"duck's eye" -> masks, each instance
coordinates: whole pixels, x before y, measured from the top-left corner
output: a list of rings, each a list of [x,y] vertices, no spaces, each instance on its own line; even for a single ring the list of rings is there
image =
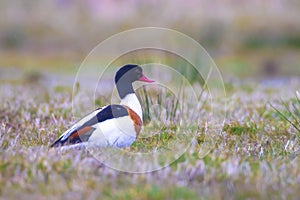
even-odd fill
[[[137,69],[136,71],[135,69],[135,73],[138,75],[141,75],[143,73],[141,71]]]

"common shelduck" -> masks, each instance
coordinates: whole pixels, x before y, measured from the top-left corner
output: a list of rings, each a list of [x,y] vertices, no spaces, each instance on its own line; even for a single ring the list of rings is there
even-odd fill
[[[141,67],[133,64],[129,64],[120,68],[115,75],[115,82],[118,93],[121,99],[121,104],[116,104],[108,105],[97,109],[80,120],[63,133],[50,147],[56,147],[66,145],[76,147],[82,147],[86,145],[98,147],[109,147],[109,146],[122,148],[130,146],[136,139],[141,131],[142,123],[142,108],[133,88],[132,83],[138,81],[146,82],[150,83],[155,81],[149,79],[144,75]]]

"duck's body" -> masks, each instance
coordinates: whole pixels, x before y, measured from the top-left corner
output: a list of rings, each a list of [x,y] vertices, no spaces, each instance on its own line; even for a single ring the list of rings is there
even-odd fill
[[[64,145],[81,146],[86,145],[100,147],[106,147],[110,146],[122,148],[130,146],[135,141],[139,134],[142,126],[142,109],[137,97],[132,87],[132,83],[137,80],[147,82],[154,82],[142,75],[142,69],[136,65],[124,65],[116,74],[115,81],[121,100],[121,104],[117,105],[118,104],[108,105],[94,111],[77,122],[60,136],[50,147],[54,147]]]

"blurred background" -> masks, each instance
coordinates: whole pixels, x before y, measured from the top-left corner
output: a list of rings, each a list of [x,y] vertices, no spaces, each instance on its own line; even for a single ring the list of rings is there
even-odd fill
[[[188,35],[197,41],[205,48],[215,61],[225,79],[245,78],[296,77],[300,76],[300,0],[226,0],[222,1],[208,0],[201,1],[193,0],[182,1],[178,0],[159,1],[133,0],[124,1],[116,0],[87,0],[83,1],[75,0],[36,1],[32,0],[20,1],[0,0],[0,11],[2,16],[0,20],[0,77],[2,82],[11,77],[17,79],[25,74],[29,80],[39,78],[41,73],[72,74],[77,70],[83,60],[92,49],[102,41],[111,36],[125,30],[147,26],[154,26],[173,29]]]

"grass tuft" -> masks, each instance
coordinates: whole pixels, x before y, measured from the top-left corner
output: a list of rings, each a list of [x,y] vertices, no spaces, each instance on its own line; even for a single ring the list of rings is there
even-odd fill
[[[281,105],[283,105],[284,109],[285,110],[281,111],[271,104],[271,106],[278,114],[281,117],[285,120],[298,131],[298,134],[297,134],[300,138],[300,95],[298,91],[296,93],[296,97],[287,102],[281,100]]]

